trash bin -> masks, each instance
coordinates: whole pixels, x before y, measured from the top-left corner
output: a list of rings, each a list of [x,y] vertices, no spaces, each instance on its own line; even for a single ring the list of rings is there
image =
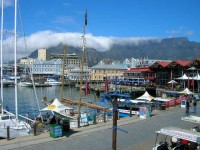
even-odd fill
[[[50,137],[57,138],[58,137],[62,137],[62,125],[54,124],[50,124]]]
[[[63,132],[69,132],[70,130],[70,121],[68,120],[62,120],[63,124]]]

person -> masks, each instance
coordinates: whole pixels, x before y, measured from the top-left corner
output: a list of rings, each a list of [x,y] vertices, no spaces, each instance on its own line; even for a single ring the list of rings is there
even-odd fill
[[[193,113],[196,113],[197,109],[197,104],[196,100],[193,100]]]
[[[186,115],[190,114],[189,113],[190,102],[189,97],[186,101],[186,106],[185,104],[186,110]]]

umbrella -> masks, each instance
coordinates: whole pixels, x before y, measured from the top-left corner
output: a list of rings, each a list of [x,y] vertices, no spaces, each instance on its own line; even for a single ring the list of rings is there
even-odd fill
[[[173,88],[173,84],[176,84],[177,82],[173,80],[172,80],[168,82],[168,84],[172,84],[172,90]]]
[[[173,84],[178,83],[176,81],[172,80],[167,83],[169,84]]]

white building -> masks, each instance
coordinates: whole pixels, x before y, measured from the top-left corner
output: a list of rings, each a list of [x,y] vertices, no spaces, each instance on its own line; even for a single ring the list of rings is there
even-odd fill
[[[74,67],[76,68],[71,69],[69,73],[68,74],[68,78],[71,80],[80,80],[81,70],[79,67]],[[90,75],[91,69],[87,68],[89,67],[84,66],[83,71],[83,80],[87,80],[85,79],[89,80],[90,79]]]
[[[63,65],[63,61],[60,59],[53,59],[48,61],[44,61],[40,60],[36,59],[38,60],[35,60],[31,67],[31,70],[34,75],[47,75],[60,74],[62,71]]]

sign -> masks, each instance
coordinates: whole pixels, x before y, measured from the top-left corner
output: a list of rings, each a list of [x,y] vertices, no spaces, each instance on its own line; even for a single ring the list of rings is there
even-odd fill
[[[150,111],[150,107],[140,107],[139,112],[140,118],[149,118],[151,115]]]

